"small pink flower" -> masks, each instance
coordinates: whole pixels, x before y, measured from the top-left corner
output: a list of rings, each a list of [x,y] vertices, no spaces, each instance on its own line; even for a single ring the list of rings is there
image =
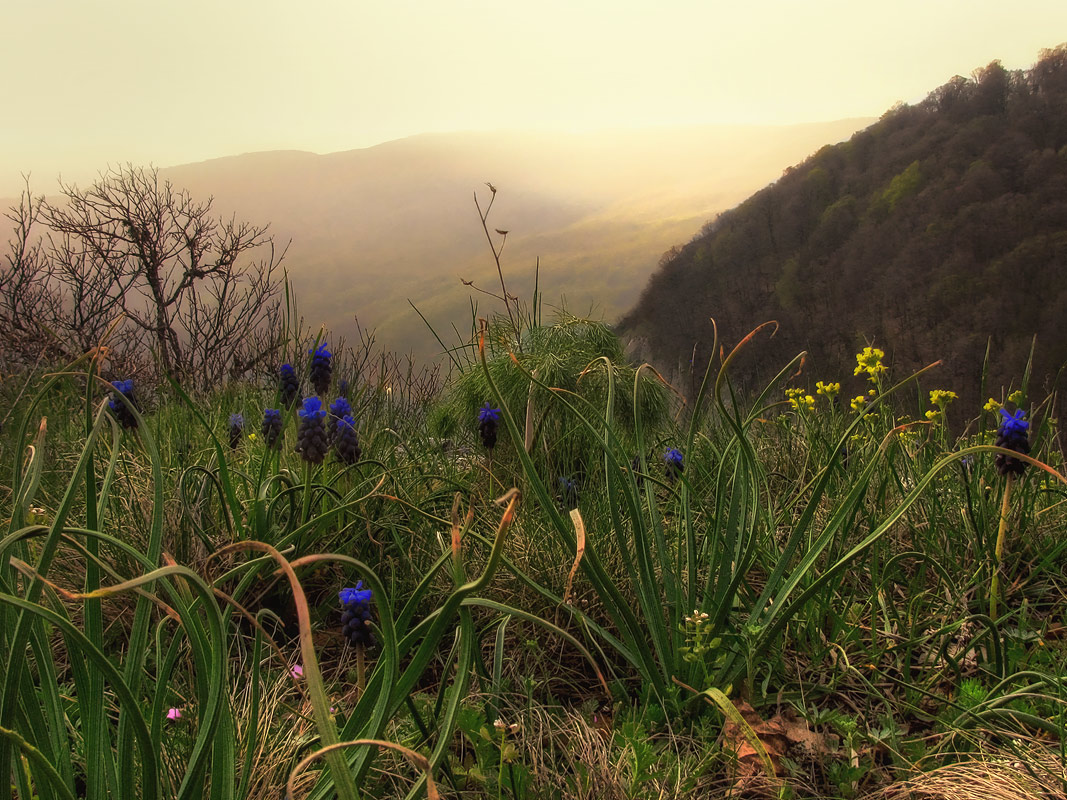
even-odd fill
[[[182,718],[182,714],[181,709],[175,707],[171,707],[168,711],[165,718],[172,721],[176,721]]]
[[[291,676],[295,679],[299,679],[303,678],[304,674],[303,667],[299,664],[295,664],[291,667],[290,672]]]

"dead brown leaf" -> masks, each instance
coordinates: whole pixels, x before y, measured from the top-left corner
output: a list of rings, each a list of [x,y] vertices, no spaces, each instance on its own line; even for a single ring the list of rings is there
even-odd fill
[[[810,729],[806,721],[797,717],[793,710],[787,708],[766,720],[747,702],[736,703],[737,710],[752,729],[759,741],[767,752],[775,772],[775,776],[765,776],[760,755],[749,741],[739,724],[727,720],[723,730],[723,745],[726,750],[735,753],[738,765],[738,780],[736,786],[739,790],[747,789],[752,780],[760,777],[775,778],[782,774],[781,758],[802,759],[829,752],[826,736]]]

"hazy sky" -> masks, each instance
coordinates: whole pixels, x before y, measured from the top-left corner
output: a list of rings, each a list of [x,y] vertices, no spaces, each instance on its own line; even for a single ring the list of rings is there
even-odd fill
[[[577,130],[700,123],[784,123],[879,115],[896,101],[915,101],[948,79],[1000,58],[1007,68],[1030,67],[1041,49],[1067,41],[1067,0],[728,0],[527,0],[180,0],[2,0],[0,44],[0,197],[18,193],[21,172],[31,172],[35,190],[53,191],[59,175],[83,183],[111,163],[170,165],[251,151],[297,148],[325,154],[428,131],[535,128]]]

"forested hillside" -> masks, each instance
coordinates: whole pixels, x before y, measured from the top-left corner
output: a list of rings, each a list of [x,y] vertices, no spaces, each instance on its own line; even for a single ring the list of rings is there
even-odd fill
[[[696,346],[696,364],[707,360],[712,339],[711,317],[718,322],[721,340],[729,347],[760,322],[775,319],[782,325],[776,337],[750,351],[737,367],[736,378],[765,377],[802,349],[810,351],[805,380],[851,374],[852,353],[872,342],[886,351],[898,376],[940,358],[945,362],[933,379],[972,401],[977,398],[987,339],[992,338],[987,394],[996,394],[1002,381],[1022,372],[1033,335],[1038,336],[1034,378],[1047,383],[1067,358],[1067,50],[1063,45],[1047,52],[1030,71],[1006,71],[996,60],[967,79],[957,76],[915,105],[894,107],[874,125],[841,144],[826,147],[739,206],[715,218],[690,243],[666,253],[637,305],[620,324],[633,350],[671,370],[683,385]]]

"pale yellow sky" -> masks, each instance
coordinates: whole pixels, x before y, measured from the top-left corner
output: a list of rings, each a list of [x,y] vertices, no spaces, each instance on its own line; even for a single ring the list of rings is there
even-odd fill
[[[964,75],[998,57],[1009,68],[1030,67],[1042,49],[1067,41],[1067,0],[731,0],[535,0],[451,0],[4,0],[0,23],[0,197],[16,194],[27,171],[36,190],[54,192],[59,177],[84,183],[110,164],[130,162],[165,166],[252,151],[294,148],[322,153],[356,148],[421,132],[484,129],[578,130],[706,123],[786,123],[879,115],[896,101],[915,101],[956,74]]]

